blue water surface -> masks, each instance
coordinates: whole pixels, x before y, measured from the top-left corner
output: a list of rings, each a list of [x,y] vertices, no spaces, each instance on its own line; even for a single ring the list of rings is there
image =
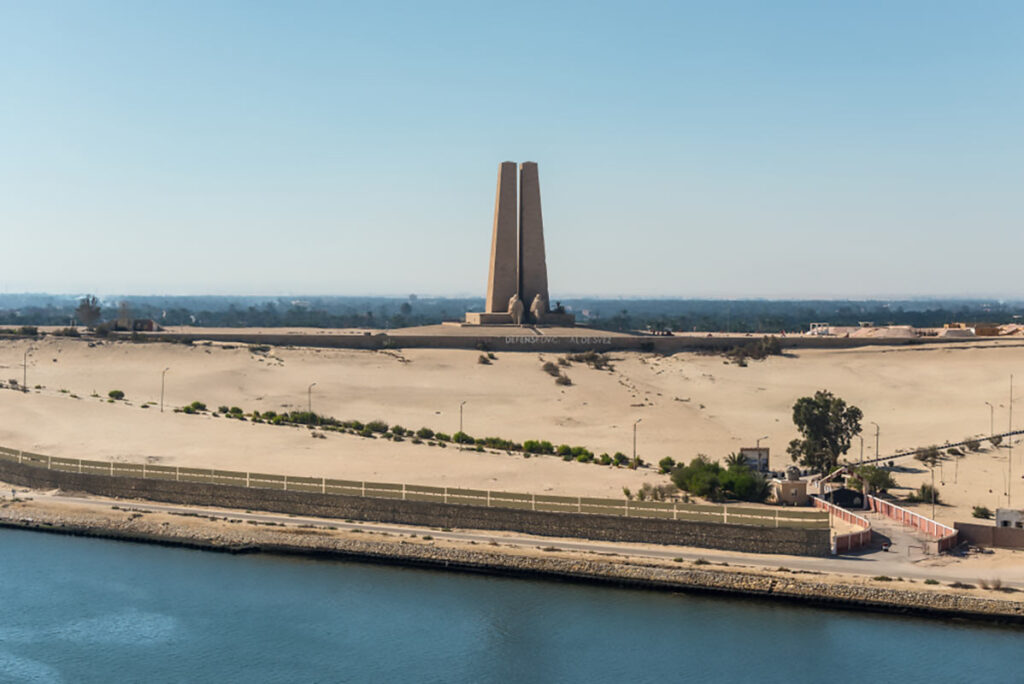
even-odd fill
[[[0,530],[0,682],[663,682],[853,682],[857,681],[944,682],[1023,682],[1024,630],[817,609],[781,604],[408,569],[365,564],[249,555],[239,556],[13,530]]]

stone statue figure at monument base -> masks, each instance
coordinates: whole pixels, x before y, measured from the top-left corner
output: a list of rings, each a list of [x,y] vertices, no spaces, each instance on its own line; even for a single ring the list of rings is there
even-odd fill
[[[524,305],[518,294],[513,294],[509,301],[508,312],[512,318],[512,322],[516,325],[522,325],[525,309]]]
[[[534,323],[542,323],[546,314],[548,313],[548,304],[545,298],[542,294],[538,293],[534,298],[530,308],[530,312]]]

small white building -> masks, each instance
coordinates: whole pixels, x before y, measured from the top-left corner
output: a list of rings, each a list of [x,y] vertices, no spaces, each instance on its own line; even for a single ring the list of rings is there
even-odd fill
[[[1003,527],[1024,528],[1024,510],[1018,509],[998,508],[996,511],[996,527]]]

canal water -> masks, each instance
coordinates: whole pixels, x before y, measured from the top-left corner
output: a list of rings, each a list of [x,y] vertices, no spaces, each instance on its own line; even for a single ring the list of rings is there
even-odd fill
[[[608,682],[929,682],[1021,682],[1024,630],[807,608],[799,606],[337,562],[249,555],[239,556],[13,530],[0,530],[0,682]]]

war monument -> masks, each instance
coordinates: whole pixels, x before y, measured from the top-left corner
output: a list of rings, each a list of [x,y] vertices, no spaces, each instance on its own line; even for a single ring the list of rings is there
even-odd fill
[[[560,310],[553,311],[550,306],[537,163],[524,162],[518,166],[518,194],[517,189],[517,165],[513,162],[502,162],[499,167],[492,237],[489,273],[484,312],[471,312],[466,314],[466,323],[476,325],[521,324],[572,325],[575,317]]]

